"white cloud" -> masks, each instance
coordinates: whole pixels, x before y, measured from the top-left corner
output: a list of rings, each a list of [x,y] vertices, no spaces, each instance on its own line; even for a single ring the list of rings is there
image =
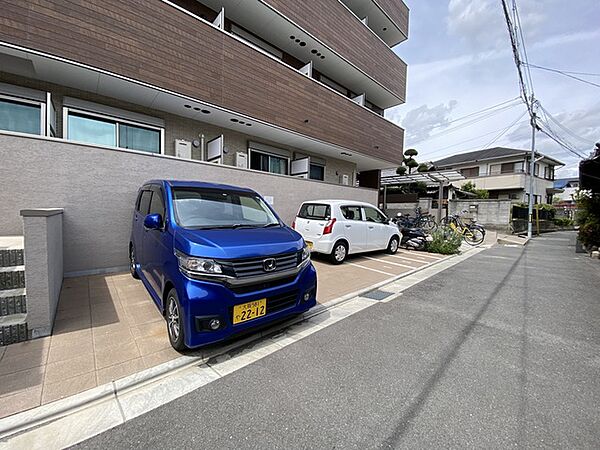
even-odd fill
[[[501,48],[505,46],[508,38],[508,32],[503,10],[498,0],[450,0],[448,4],[448,10],[447,25],[449,34],[465,41],[471,47],[475,49],[482,49]],[[545,9],[539,0],[528,0],[519,3],[519,14],[523,28],[527,28],[529,36],[535,36],[542,27],[546,19],[543,13]]]
[[[415,142],[428,138],[433,130],[437,128],[445,128],[448,124],[450,114],[457,104],[456,100],[452,100],[446,105],[442,103],[430,108],[426,105],[410,110],[403,119],[401,123],[406,130],[406,140]]]

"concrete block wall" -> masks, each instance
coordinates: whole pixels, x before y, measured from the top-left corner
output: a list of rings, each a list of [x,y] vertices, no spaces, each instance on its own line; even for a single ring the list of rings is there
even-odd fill
[[[459,214],[464,210],[468,211],[463,217],[472,217],[476,219],[478,223],[490,228],[505,230],[509,228],[511,214],[511,210],[513,202],[508,200],[471,199],[473,200],[450,200],[449,205],[449,214]]]
[[[0,134],[0,178],[3,182],[0,192],[0,235],[22,234],[22,224],[18,212],[23,209],[61,206],[64,210],[64,270],[67,275],[126,267],[133,208],[137,191],[142,184],[151,179],[186,179],[246,186],[274,199],[274,207],[286,223],[291,223],[302,201],[324,198],[335,198],[377,203],[377,190],[343,186],[195,161],[190,161],[124,150],[116,150],[84,145],[78,145],[55,139]]]

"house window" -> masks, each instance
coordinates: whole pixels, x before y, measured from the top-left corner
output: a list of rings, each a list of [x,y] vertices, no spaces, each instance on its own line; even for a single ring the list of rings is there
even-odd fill
[[[473,168],[469,168],[461,169],[460,171],[463,176],[467,178],[480,176],[479,175],[479,167],[471,167]]]
[[[250,154],[250,168],[254,170],[286,175],[288,174],[288,158],[283,157],[261,152],[251,149]]]
[[[323,165],[310,163],[309,178],[312,179],[319,180],[323,181],[325,177],[325,168]]]
[[[515,163],[504,163],[502,164],[501,165],[501,174],[512,173],[516,172],[515,171]]]
[[[554,180],[554,166],[548,166],[544,168],[544,178],[548,180]]]
[[[0,95],[0,129],[6,131],[43,135],[45,127],[45,109],[42,103],[34,101],[7,96]]]
[[[67,139],[93,144],[142,151],[152,153],[161,153],[162,141],[162,128],[139,124],[118,118],[88,112],[65,108]]]

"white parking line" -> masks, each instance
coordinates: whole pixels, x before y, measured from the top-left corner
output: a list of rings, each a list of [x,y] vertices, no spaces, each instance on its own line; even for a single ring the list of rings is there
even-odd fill
[[[436,260],[443,258],[443,257],[431,255],[426,253],[420,253],[417,255],[412,252],[407,252],[400,250],[399,249],[398,254],[402,254],[409,255],[421,258],[430,258]]]
[[[364,256],[364,258],[375,261],[381,262],[387,264],[391,264],[391,265],[403,267],[411,269],[415,268],[414,266],[393,262],[370,257]]]
[[[417,262],[421,263],[428,264],[435,262],[436,261],[433,261],[422,259],[411,258],[403,256],[396,254],[392,255],[388,255],[396,258],[398,258],[403,259],[407,261]]]
[[[387,275],[392,277],[396,275],[394,274],[382,271],[368,267],[359,264],[353,263],[345,263],[347,264],[364,269],[379,273]]]

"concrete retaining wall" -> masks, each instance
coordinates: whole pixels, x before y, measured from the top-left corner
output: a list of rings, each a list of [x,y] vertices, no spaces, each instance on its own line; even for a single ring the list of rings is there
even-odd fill
[[[64,271],[68,274],[127,266],[127,247],[129,240],[133,207],[137,190],[147,180],[160,178],[194,180],[225,183],[252,188],[265,196],[274,197],[273,206],[285,222],[290,224],[302,201],[324,198],[336,198],[377,203],[377,190],[349,187],[217,165],[203,162],[179,160],[174,158],[70,143],[61,140],[0,134],[0,235],[22,235],[22,223],[18,213],[22,209],[53,207],[64,207]]]

